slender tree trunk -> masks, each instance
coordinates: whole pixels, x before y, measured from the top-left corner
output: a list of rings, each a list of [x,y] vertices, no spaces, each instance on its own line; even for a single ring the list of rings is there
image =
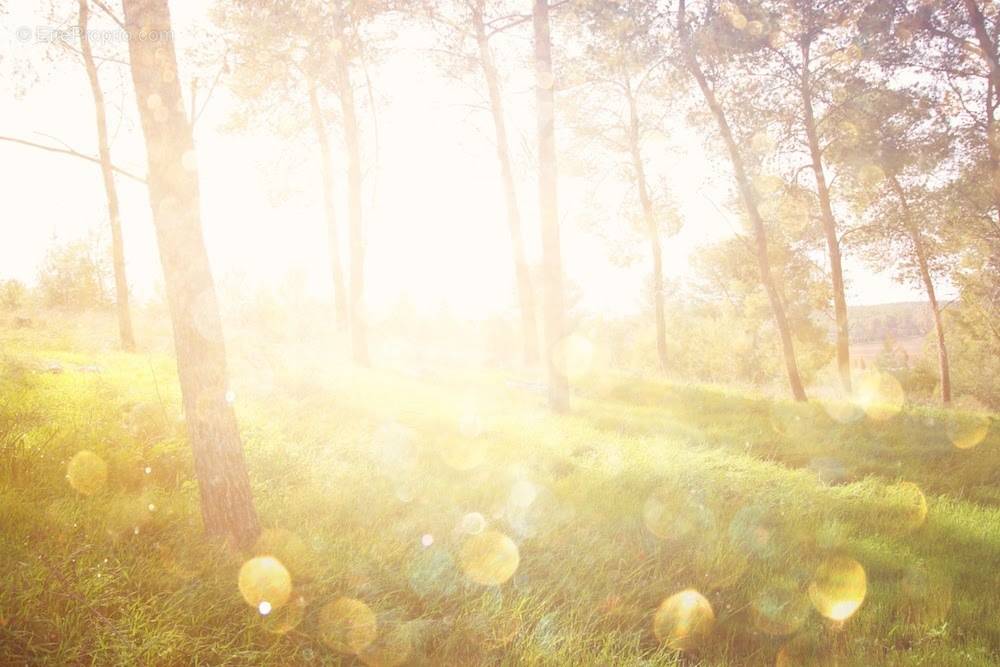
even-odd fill
[[[548,379],[550,408],[558,413],[569,409],[569,387],[565,366],[557,360],[565,334],[565,310],[557,199],[557,181],[554,124],[554,81],[552,65],[548,0],[534,0],[533,12],[534,51],[535,55],[540,217],[542,234],[542,271],[544,311],[544,339]]]
[[[342,267],[334,201],[333,174],[329,141],[325,124],[319,103],[315,82],[310,81],[308,90],[311,114],[322,161],[321,167],[324,209],[329,245],[334,291],[336,325],[339,330],[345,330],[348,324],[347,297]]]
[[[662,252],[656,219],[650,195],[640,148],[640,128],[637,107],[630,83],[626,76],[625,85],[629,106],[630,123],[629,142],[634,171],[653,261],[653,296],[655,316],[657,351],[661,371],[666,371],[668,363],[663,285]]]
[[[680,0],[678,11],[679,27],[687,66],[694,77],[716,121],[730,157],[739,191],[754,231],[756,254],[761,280],[765,288],[781,342],[786,371],[794,399],[801,402],[807,400],[797,366],[792,336],[783,305],[771,270],[767,245],[766,229],[759,211],[741,153],[733,135],[724,111],[701,68],[688,36],[685,15],[685,0]]]
[[[920,275],[928,297],[934,319],[938,353],[942,403],[948,405],[951,401],[951,383],[949,358],[945,340],[943,321],[937,299],[935,289],[929,268],[928,255],[921,235],[916,225],[904,190],[896,175],[892,175],[889,180],[900,202],[906,224],[907,231],[913,244],[915,257],[917,261]]]
[[[115,285],[116,307],[121,346],[124,350],[132,352],[136,349],[129,302],[129,293],[126,272],[119,203],[111,160],[106,117],[106,106],[88,36],[89,5],[87,0],[79,0],[79,24],[82,56],[94,100],[98,140],[98,152],[107,202],[111,232],[113,269]]]
[[[346,53],[347,46],[345,42],[342,26],[337,23],[337,36],[341,46],[335,55],[336,75],[342,114],[345,145],[348,163],[347,174],[349,214],[350,288],[350,329],[352,345],[352,356],[355,363],[366,366],[370,364],[364,303],[364,262],[365,248],[362,213],[362,185],[360,137],[354,93]]]
[[[524,361],[531,366],[538,361],[538,333],[534,292],[524,246],[519,209],[511,163],[502,96],[500,91],[499,80],[483,21],[482,4],[473,9],[473,20],[479,51],[480,60],[488,90],[496,137],[497,155],[500,168],[500,175],[505,196],[508,222],[522,325],[523,349]]]
[[[252,496],[240,437],[233,408],[226,400],[228,385],[225,348],[217,297],[202,232],[198,175],[190,123],[184,111],[172,38],[170,15],[166,0],[124,0],[123,4],[129,40],[130,65],[148,157],[149,191],[173,329],[177,363],[187,427],[192,446],[205,527],[208,534],[226,537],[241,545],[250,543],[260,530]]]
[[[987,151],[990,169],[992,199],[998,218],[1000,218],[1000,152],[996,143],[1000,138],[997,133],[994,95],[1000,95],[1000,66],[996,46],[989,34],[984,15],[975,0],[964,0],[964,4],[969,15],[970,22],[980,46],[980,50],[988,68],[988,92],[986,98],[986,121]]]
[[[841,252],[836,222],[832,209],[828,185],[824,170],[812,100],[812,95],[809,72],[809,46],[804,44],[802,49],[803,57],[801,83],[801,94],[803,106],[803,117],[820,206],[822,226],[826,240],[830,262],[836,329],[836,352],[838,369],[844,390],[850,392],[852,388],[850,360],[849,331],[847,308],[844,285]]]

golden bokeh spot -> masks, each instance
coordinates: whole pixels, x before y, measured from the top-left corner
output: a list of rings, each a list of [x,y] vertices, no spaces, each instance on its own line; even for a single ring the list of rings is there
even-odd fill
[[[481,585],[494,586],[504,583],[516,572],[520,561],[519,548],[509,537],[497,531],[487,531],[471,537],[464,543],[460,551],[459,560],[462,569],[468,578]]]
[[[69,483],[75,490],[84,495],[91,496],[101,491],[106,485],[108,474],[108,467],[104,460],[96,454],[88,450],[82,450],[71,458],[68,464],[66,477]]]
[[[949,439],[956,448],[963,449],[972,449],[981,443],[987,437],[990,427],[990,419],[984,414],[966,413],[962,414],[956,413],[948,415],[945,419],[945,426]]]
[[[336,651],[347,654],[359,654],[375,641],[377,636],[377,623],[375,614],[362,600],[342,597],[325,605],[320,611],[318,621],[320,638],[323,642]]]
[[[884,421],[897,415],[903,408],[905,401],[905,392],[897,379],[890,374],[873,370],[863,373],[855,385],[855,398],[858,404],[871,419],[878,421]]]
[[[317,565],[315,554],[298,535],[284,528],[270,528],[263,531],[253,547],[253,554],[260,556],[271,556],[277,559],[290,573],[298,581],[304,579],[310,579],[315,576]]]
[[[398,667],[407,661],[412,651],[414,642],[414,633],[413,626],[408,623],[399,623],[388,629],[383,628],[374,641],[358,654],[359,660],[369,667]]]
[[[744,15],[737,10],[729,16],[730,24],[737,30],[742,30],[748,26],[748,20],[745,15]]]
[[[756,596],[752,603],[752,614],[755,626],[759,631],[772,636],[784,636],[796,632],[804,623],[810,611],[809,600],[793,581],[779,581],[765,586]]]
[[[713,630],[715,619],[712,607],[708,600],[696,590],[688,589],[670,596],[662,603],[654,615],[653,624],[654,635],[661,642],[676,650],[687,651],[696,650],[706,640]]]
[[[762,130],[755,133],[751,138],[751,148],[758,153],[768,153],[774,150],[775,146],[774,140],[768,132]]]
[[[748,23],[746,27],[748,34],[754,37],[758,37],[762,35],[764,30],[763,23],[757,20],[753,20]]]
[[[864,568],[854,559],[844,556],[834,556],[823,562],[818,568],[808,590],[810,599],[820,615],[835,621],[844,621],[855,613],[864,601],[867,590],[867,578]]]
[[[552,347],[552,363],[558,371],[572,381],[580,379],[589,373],[592,367],[594,355],[594,347],[590,340],[579,334],[570,334],[559,341]]]
[[[917,484],[904,481],[893,485],[890,490],[900,508],[899,521],[899,527],[905,531],[910,531],[920,527],[925,522],[928,512],[928,505],[925,496]]]
[[[268,632],[280,635],[286,634],[297,627],[303,620],[307,604],[305,598],[294,593],[286,604],[277,609],[271,607],[268,613],[262,615],[262,627]]]
[[[272,556],[260,556],[252,558],[244,563],[239,572],[238,579],[239,590],[246,603],[259,610],[262,602],[268,602],[271,606],[271,610],[276,610],[286,604],[290,598],[292,586],[291,577],[284,565],[276,558]]]

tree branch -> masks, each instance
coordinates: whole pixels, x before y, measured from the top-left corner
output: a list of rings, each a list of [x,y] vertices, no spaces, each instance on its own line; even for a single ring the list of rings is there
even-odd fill
[[[61,148],[42,144],[18,138],[4,136],[0,136],[0,141],[5,141],[60,154],[72,156],[97,164],[101,164],[99,159],[79,152],[70,148]],[[119,167],[112,165],[112,170],[126,177],[143,184],[147,184],[146,179]]]

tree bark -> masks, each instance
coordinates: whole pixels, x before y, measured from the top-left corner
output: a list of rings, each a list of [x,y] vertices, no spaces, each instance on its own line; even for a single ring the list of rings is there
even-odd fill
[[[565,337],[565,310],[557,199],[557,180],[554,126],[554,82],[552,66],[548,0],[533,0],[533,28],[536,77],[536,91],[539,176],[539,197],[542,240],[542,275],[544,306],[544,340],[548,381],[549,407],[556,412],[565,412],[569,406],[569,385],[565,367],[557,359]]]
[[[511,162],[503,102],[499,85],[499,79],[489,44],[483,19],[482,4],[478,3],[473,9],[473,21],[479,52],[479,58],[487,86],[496,137],[497,156],[500,169],[500,176],[505,197],[508,222],[522,325],[523,355],[525,363],[532,365],[538,362],[538,333],[534,292],[529,268],[524,247],[520,215]]]
[[[938,352],[942,403],[948,405],[951,401],[951,389],[950,366],[949,358],[945,340],[943,321],[937,299],[932,277],[929,268],[928,255],[921,235],[916,225],[904,190],[896,175],[891,175],[890,182],[900,202],[907,231],[914,248],[914,254],[918,264],[918,269],[929,300],[934,321]]]
[[[349,216],[350,284],[350,314],[349,318],[353,361],[359,365],[366,366],[370,364],[364,304],[364,259],[365,251],[362,212],[362,182],[359,128],[353,86],[351,80],[343,29],[339,17],[335,32],[340,45],[334,57],[339,98],[341,102],[344,136],[348,164],[347,173]]]
[[[653,266],[653,296],[656,330],[657,353],[661,371],[666,371],[668,363],[663,285],[662,252],[656,219],[650,195],[640,148],[640,128],[636,100],[626,76],[625,85],[629,106],[630,127],[629,138],[630,149],[637,186],[651,251]]]
[[[251,543],[260,530],[252,496],[240,437],[233,408],[225,399],[228,386],[225,347],[217,298],[202,231],[199,186],[190,122],[185,114],[178,76],[167,0],[123,0],[125,21],[129,34],[130,65],[147,152],[149,192],[173,329],[177,362],[187,428],[191,442],[205,528],[208,534],[228,538],[241,546]]]
[[[694,77],[717,123],[721,135],[728,151],[740,194],[754,231],[756,254],[761,280],[765,289],[780,338],[787,375],[794,399],[803,402],[807,400],[797,366],[792,336],[783,305],[771,271],[767,245],[766,229],[759,211],[741,153],[733,135],[724,111],[699,64],[688,35],[685,14],[685,0],[680,0],[678,10],[679,28],[687,67]]]
[[[838,369],[844,391],[852,391],[848,318],[843,276],[841,251],[836,222],[832,209],[828,185],[824,170],[812,100],[812,95],[809,71],[809,46],[805,43],[802,48],[803,57],[800,90],[803,107],[803,118],[817,190],[820,205],[822,225],[827,244],[830,263],[836,330],[836,352]]]
[[[324,212],[328,235],[334,293],[336,324],[338,330],[344,330],[348,327],[347,296],[342,268],[334,200],[332,159],[327,130],[319,103],[315,82],[310,81],[308,91],[312,119],[322,162],[321,166]]]
[[[81,52],[94,100],[97,130],[99,158],[107,202],[111,233],[113,269],[115,285],[116,307],[121,347],[127,351],[134,351],[136,347],[130,310],[119,202],[111,161],[106,116],[106,106],[88,36],[89,7],[88,0],[79,0],[79,24],[81,44]]]

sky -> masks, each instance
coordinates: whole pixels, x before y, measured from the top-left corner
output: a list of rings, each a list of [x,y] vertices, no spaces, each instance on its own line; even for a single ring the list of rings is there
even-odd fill
[[[378,169],[366,172],[367,302],[375,310],[386,310],[402,299],[429,313],[446,306],[455,314],[478,318],[516,308],[508,233],[489,116],[477,103],[475,92],[445,79],[425,48],[433,45],[415,37],[401,39],[371,72],[378,100]],[[216,90],[195,127],[206,241],[218,283],[242,289],[280,284],[290,272],[304,277],[312,294],[328,299],[331,291],[315,142],[307,135],[290,142],[261,130],[234,133],[221,131],[237,106],[223,86]],[[4,238],[0,246],[0,279],[17,278],[31,283],[52,240],[72,240],[95,230],[107,238],[106,205],[98,167],[84,161],[0,142],[0,169],[4,174]],[[62,142],[85,154],[96,154],[93,104],[85,72],[74,55],[49,60],[52,49],[39,41],[53,25],[36,0],[13,0],[3,18],[0,104],[1,134],[53,145]],[[738,215],[725,209],[729,173],[717,157],[707,155],[702,137],[674,129],[663,165],[685,222],[679,234],[663,241],[666,277],[684,283],[690,276],[690,259],[699,247],[733,234]],[[649,262],[620,267],[609,258],[603,242],[582,223],[592,203],[587,182],[571,177],[564,161],[559,197],[564,263],[568,279],[579,289],[582,310],[619,316],[642,309]],[[129,279],[139,300],[156,296],[161,277],[147,195],[142,185],[119,177]],[[532,172],[534,94],[528,78],[512,77],[506,90],[516,164],[525,166],[518,184],[530,260],[539,259],[536,190]],[[142,175],[145,159],[126,67],[108,62],[99,68],[108,103],[115,163]],[[923,294],[847,257],[850,304],[923,300]],[[172,2],[182,83],[194,76],[185,56],[206,20],[202,3]],[[342,160],[336,160],[339,220],[347,221]],[[370,115],[365,114],[367,156],[376,155]],[[528,40],[514,37],[511,47],[531,50]],[[11,75],[16,71],[38,73],[35,82]],[[112,29],[94,16],[97,28]]]

